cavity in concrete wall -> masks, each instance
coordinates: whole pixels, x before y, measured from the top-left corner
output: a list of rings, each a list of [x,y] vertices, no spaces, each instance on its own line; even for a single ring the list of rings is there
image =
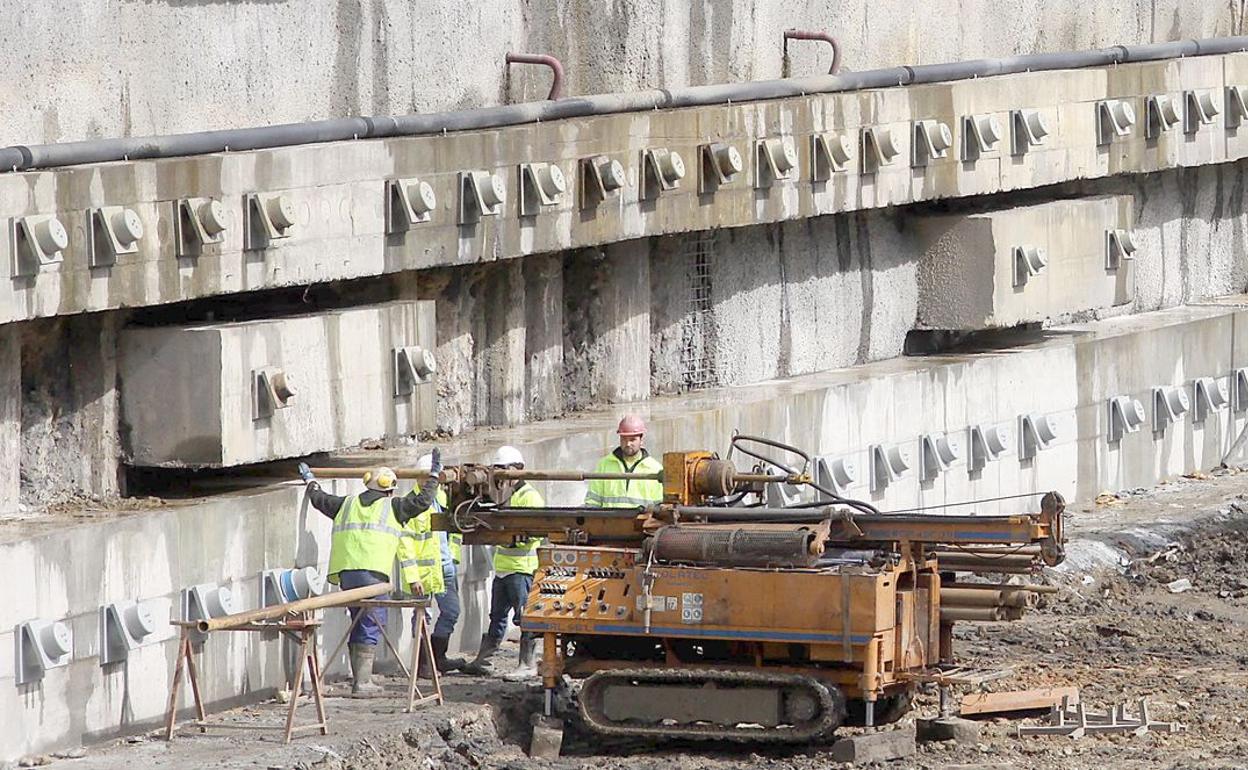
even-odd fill
[[[122,320],[119,312],[71,316],[19,325],[21,332],[21,497],[29,505],[45,505],[84,496],[106,499],[119,493],[118,397],[116,359],[117,331]]]

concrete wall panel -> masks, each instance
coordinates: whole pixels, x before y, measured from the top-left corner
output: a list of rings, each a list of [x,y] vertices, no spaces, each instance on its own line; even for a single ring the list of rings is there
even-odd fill
[[[920,262],[919,324],[928,328],[966,330],[1018,325],[1131,303],[1134,298],[1133,260],[1124,259],[1114,270],[1107,267],[1107,231],[1132,228],[1131,197],[1106,195],[960,216],[916,217],[915,226],[925,247]],[[1046,264],[1039,272],[1020,282],[1014,249],[1042,248]]]
[[[121,333],[121,375],[126,424],[128,461],[136,465],[222,467],[331,450],[372,438],[396,438],[430,428],[434,419],[433,382],[416,385],[408,395],[396,395],[393,350],[410,345],[434,350],[432,303],[406,302],[283,319],[187,327],[130,328]],[[255,379],[261,368],[279,369],[293,379],[295,394],[288,407],[256,411]]]

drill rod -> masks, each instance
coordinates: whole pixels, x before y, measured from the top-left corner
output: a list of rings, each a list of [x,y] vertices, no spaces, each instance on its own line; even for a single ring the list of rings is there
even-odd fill
[[[499,469],[492,469],[496,478],[512,480],[545,481],[633,480],[650,480],[662,482],[664,478],[663,472],[649,473],[590,472],[555,470]],[[360,477],[374,467],[318,467],[309,469],[316,476],[326,478],[347,478]],[[773,482],[796,482],[800,480],[783,474],[750,473],[746,474],[734,474],[732,478],[738,483]],[[428,476],[428,472],[414,468],[393,468],[397,477],[404,479],[422,479]]]

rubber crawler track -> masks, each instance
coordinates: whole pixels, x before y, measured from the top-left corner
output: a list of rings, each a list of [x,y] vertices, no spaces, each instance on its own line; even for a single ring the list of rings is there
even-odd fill
[[[799,675],[746,671],[676,668],[637,668],[597,672],[583,681],[579,697],[581,715],[591,730],[606,735],[703,740],[723,740],[741,742],[803,743],[829,736],[843,721],[846,715],[844,698],[839,689],[830,688],[814,678]],[[607,687],[613,684],[630,684],[634,682],[645,685],[681,684],[697,686],[711,682],[728,687],[764,685],[786,690],[801,689],[812,693],[821,708],[815,718],[801,724],[783,728],[767,728],[701,724],[679,725],[659,725],[611,722],[601,713],[602,697]]]

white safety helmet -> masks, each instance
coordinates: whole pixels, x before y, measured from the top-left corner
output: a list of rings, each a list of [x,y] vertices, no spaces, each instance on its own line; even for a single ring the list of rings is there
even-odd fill
[[[503,445],[496,450],[491,464],[495,466],[509,466],[513,465],[524,466],[524,459],[519,450],[512,446],[508,445]]]
[[[397,485],[397,476],[391,468],[387,467],[378,467],[365,472],[362,479],[367,489],[387,493],[392,493],[395,489]]]
[[[417,459],[415,466],[416,471],[428,472],[432,470],[432,464],[433,460],[432,453],[426,453]]]

